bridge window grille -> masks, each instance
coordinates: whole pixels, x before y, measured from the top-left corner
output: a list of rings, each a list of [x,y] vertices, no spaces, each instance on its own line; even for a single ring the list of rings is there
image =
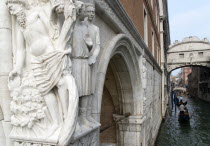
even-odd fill
[[[184,54],[182,53],[183,54],[179,54],[179,58],[184,58]]]
[[[203,52],[200,52],[198,53],[199,57],[203,57]]]

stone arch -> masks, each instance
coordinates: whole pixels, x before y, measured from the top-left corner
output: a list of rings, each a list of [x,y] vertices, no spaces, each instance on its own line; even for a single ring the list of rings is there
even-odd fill
[[[170,76],[172,72],[173,71],[180,68],[187,67],[197,67],[210,68],[204,65],[205,64],[201,65],[203,64],[195,65],[189,65],[181,64],[183,65],[175,66],[173,68],[167,69],[169,70],[168,74],[169,73],[168,75]]]
[[[112,39],[109,44],[107,48],[102,52],[102,56],[99,59],[99,63],[98,78],[96,84],[96,97],[98,100],[98,114],[98,121],[101,116],[100,122],[102,128],[111,122],[114,122],[114,119],[113,115],[121,116],[129,113],[134,116],[141,114],[141,95],[142,90],[140,76],[138,57],[136,54],[135,49],[131,42],[129,38],[122,34],[119,34]],[[105,131],[100,135],[101,143],[117,143],[119,144],[123,143],[119,138],[119,127],[115,125]]]
[[[141,94],[142,90],[140,76],[140,72],[138,64],[138,58],[136,54],[135,49],[131,41],[128,37],[123,34],[119,34],[113,38],[110,42],[107,48],[103,51],[101,56],[99,59],[99,64],[97,77],[96,88],[96,97],[98,100],[97,107],[97,113],[100,113],[101,109],[102,96],[105,80],[106,75],[109,64],[110,64],[111,68],[117,70],[114,72],[120,72],[123,66],[127,68],[128,77],[130,81],[129,85],[125,85],[127,84],[121,80],[124,80],[118,76],[120,76],[119,74],[115,74],[115,79],[119,81],[117,81],[118,87],[121,87],[121,91],[120,93],[121,95],[123,89],[127,86],[130,86],[132,92],[129,96],[129,99],[130,103],[124,107],[122,114],[126,114],[124,113],[129,112],[133,115],[140,115],[141,113],[141,99]],[[114,67],[112,62],[115,58],[121,60],[122,66]],[[126,93],[122,93],[124,94],[119,96],[121,96],[124,103],[123,104],[129,100],[127,99],[126,98]],[[98,119],[99,121],[99,117],[98,115]]]

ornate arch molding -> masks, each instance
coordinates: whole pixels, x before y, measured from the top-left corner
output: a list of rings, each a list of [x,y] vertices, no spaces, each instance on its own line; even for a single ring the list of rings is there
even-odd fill
[[[115,56],[117,55],[121,56],[125,63],[128,70],[132,88],[132,96],[130,100],[132,101],[131,106],[133,108],[131,114],[134,115],[140,114],[140,100],[142,88],[141,87],[140,72],[138,64],[138,58],[135,52],[135,49],[131,41],[126,35],[122,34],[119,34],[113,38],[110,42],[107,48],[103,51],[101,56],[99,59],[99,66],[97,75],[96,90],[96,98],[98,103],[96,104],[95,102],[95,105],[97,105],[95,113],[100,113],[101,109],[102,96],[103,92],[103,88],[104,86],[107,69],[111,59]]]

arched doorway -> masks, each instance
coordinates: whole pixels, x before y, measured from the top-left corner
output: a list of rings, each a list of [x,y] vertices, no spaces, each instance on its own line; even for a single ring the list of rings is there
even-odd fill
[[[111,40],[107,48],[103,50],[102,55],[99,60],[99,68],[97,76],[96,89],[96,93],[97,105],[96,109],[99,113],[97,117],[101,124],[101,129],[102,129],[111,123],[115,121],[114,119],[118,119],[124,117],[125,113],[130,113],[131,115],[127,120],[117,124],[115,124],[100,134],[100,143],[104,145],[133,145],[140,141],[140,135],[141,129],[135,126],[141,126],[142,123],[140,123],[143,106],[141,82],[140,77],[139,62],[138,57],[132,44],[129,38],[122,34],[119,34]],[[132,138],[132,141],[128,140]]]
[[[133,92],[131,83],[130,76],[127,66],[124,61],[122,56],[118,55],[116,55],[112,57],[108,66],[106,75],[105,80],[103,94],[102,98],[101,117],[100,116],[101,126],[103,128],[108,128],[100,134],[100,137],[101,145],[115,145],[120,143],[118,135],[119,132],[117,124],[111,124],[115,122],[116,116],[123,115],[127,113],[133,113]]]

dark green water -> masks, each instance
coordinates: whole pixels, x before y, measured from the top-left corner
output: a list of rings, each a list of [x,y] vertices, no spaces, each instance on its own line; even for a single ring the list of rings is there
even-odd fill
[[[156,141],[156,146],[210,146],[210,103],[205,102],[198,99],[185,98],[183,99],[188,101],[187,107],[189,111],[189,112],[192,116],[189,123],[180,123],[178,120],[178,115],[179,111],[177,108],[176,114],[174,110],[173,108],[173,112],[168,113],[167,115],[164,123],[162,123],[160,131],[158,137]]]

